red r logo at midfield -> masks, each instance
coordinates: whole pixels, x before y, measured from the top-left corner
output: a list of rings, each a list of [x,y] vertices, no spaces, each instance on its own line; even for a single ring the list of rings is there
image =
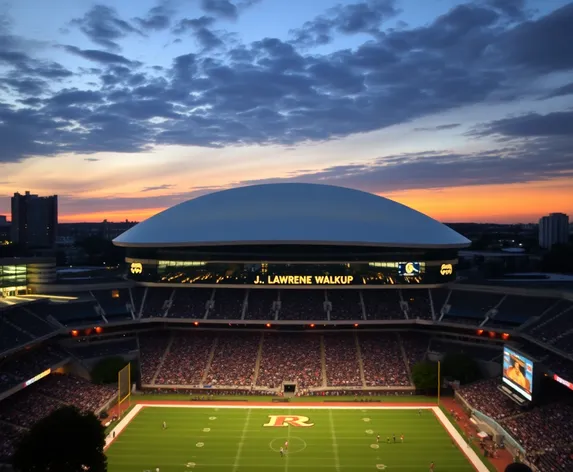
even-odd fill
[[[289,426],[298,427],[310,427],[314,426],[314,423],[310,423],[308,417],[304,416],[291,416],[269,415],[269,419],[268,423],[264,424],[263,427],[285,427]]]

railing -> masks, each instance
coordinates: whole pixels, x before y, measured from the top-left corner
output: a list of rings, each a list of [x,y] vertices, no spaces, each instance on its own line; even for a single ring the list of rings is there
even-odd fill
[[[505,446],[515,451],[519,452],[521,456],[525,456],[525,450],[498,422],[488,416],[477,410],[473,408],[472,414],[476,419],[483,422],[487,424],[494,430],[499,434],[504,437]]]

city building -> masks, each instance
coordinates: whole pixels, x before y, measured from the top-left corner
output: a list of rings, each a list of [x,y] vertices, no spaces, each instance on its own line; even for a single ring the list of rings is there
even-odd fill
[[[10,224],[7,220],[7,219],[5,215],[0,215],[0,245],[8,244],[11,238],[10,233]]]
[[[568,215],[561,213],[551,213],[550,215],[542,217],[539,221],[539,246],[545,249],[549,249],[554,245],[567,243],[569,239],[569,219]]]
[[[13,243],[24,249],[51,249],[55,247],[57,235],[58,213],[58,200],[57,195],[45,197],[37,196],[27,191],[24,195],[15,193],[11,200],[12,215],[11,222],[11,238]]]
[[[30,285],[44,285],[56,282],[56,260],[52,258],[0,258],[0,298],[27,294],[30,290]]]

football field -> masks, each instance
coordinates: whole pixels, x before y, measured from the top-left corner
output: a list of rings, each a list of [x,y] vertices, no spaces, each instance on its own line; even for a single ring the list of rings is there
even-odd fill
[[[476,470],[464,453],[475,456],[472,449],[464,445],[459,448],[431,408],[403,407],[313,407],[290,405],[229,407],[210,404],[203,406],[136,406],[116,429],[124,428],[107,449],[109,472],[131,472],[154,471],[157,467],[163,472],[203,471],[214,472],[278,472],[345,471],[362,472],[380,470],[404,472],[428,472],[430,462],[435,462],[435,471],[468,472]],[[280,453],[280,448],[289,445],[283,457]],[[487,470],[480,462],[477,470]]]

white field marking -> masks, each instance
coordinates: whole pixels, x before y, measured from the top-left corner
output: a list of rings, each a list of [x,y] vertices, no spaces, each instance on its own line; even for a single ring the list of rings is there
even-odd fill
[[[201,431],[206,432],[210,432],[211,430],[211,428],[203,428],[203,430]]]
[[[314,409],[319,410],[323,409],[334,410],[360,410],[361,406],[331,406],[325,405],[317,406],[299,406],[294,403],[288,405],[282,404],[276,404],[262,406],[260,405],[222,405],[218,407],[221,409],[250,409],[248,410],[257,409],[273,410],[288,409],[301,409],[310,410]],[[145,403],[140,403],[141,407],[168,408],[212,408],[212,405],[207,405],[193,404],[189,405],[185,404],[167,404]],[[368,410],[417,410],[421,409],[428,410],[432,410],[439,407],[429,406],[425,406],[421,407],[417,406],[371,406]]]
[[[365,422],[369,422],[372,420],[369,418],[363,418],[362,420]]]
[[[288,470],[289,460],[289,451],[285,449],[285,466],[284,468],[285,472],[289,471]],[[291,425],[287,423],[287,442],[289,442],[289,448],[290,446],[290,441]],[[291,411],[289,408],[288,414],[289,416],[291,415]]]
[[[431,407],[436,416],[443,426],[452,437],[462,451],[478,472],[488,472],[488,468],[483,463],[479,457],[471,447],[470,448],[464,447],[466,443],[464,439],[439,407]]]
[[[105,441],[104,452],[114,440],[114,432],[116,437],[124,430],[133,419],[141,410],[144,406],[137,404],[126,414],[124,418],[120,420],[120,421],[106,437]]]
[[[371,447],[373,449],[379,449],[379,444],[371,444],[370,448]]]
[[[289,441],[289,453],[292,454],[298,453],[304,451],[307,447],[307,443],[301,438],[293,436],[290,436]],[[271,440],[269,444],[270,449],[275,452],[280,452],[280,448],[283,438],[276,438]],[[294,450],[290,442],[294,439],[300,441],[300,448]],[[279,440],[279,447],[277,448],[273,445]],[[295,443],[296,445],[296,440]]]
[[[198,442],[197,444],[196,442],[196,447],[200,448],[204,447],[205,443],[204,445],[204,442]]]
[[[372,429],[369,429],[364,432],[367,434],[372,435],[374,432]]]
[[[238,445],[237,452],[233,466],[233,472],[237,471],[239,467],[239,462],[242,450],[246,436],[248,428],[248,424],[250,419],[251,413],[252,410],[249,407],[245,421],[244,427],[242,433],[239,444]]]
[[[213,416],[209,417],[209,421],[210,419],[212,421],[217,419],[217,417]]]
[[[338,448],[336,436],[334,426],[333,416],[331,410],[329,410],[329,419],[331,432],[333,443],[333,452],[335,464],[335,468],[337,472],[341,471],[340,470],[340,465],[338,453]]]

